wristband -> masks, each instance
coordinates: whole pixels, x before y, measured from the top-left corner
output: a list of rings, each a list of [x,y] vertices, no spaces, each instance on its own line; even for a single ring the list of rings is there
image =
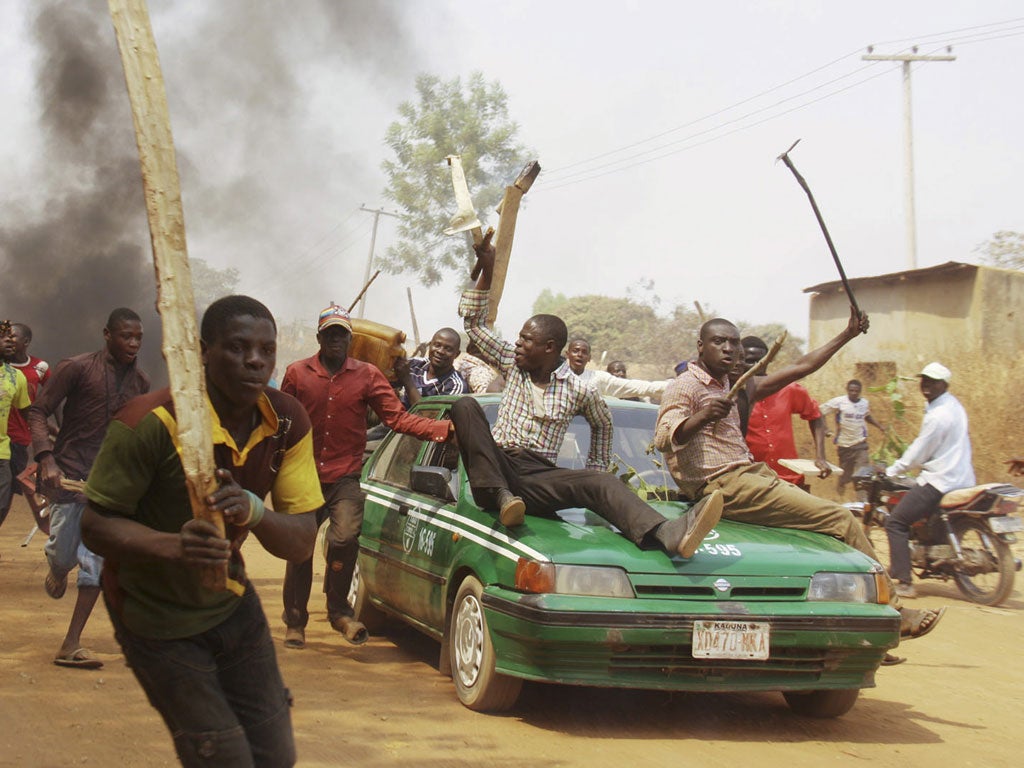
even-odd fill
[[[249,500],[249,515],[245,521],[239,524],[250,529],[255,528],[262,520],[265,514],[265,507],[262,500],[255,494],[248,490],[244,490],[245,493]]]

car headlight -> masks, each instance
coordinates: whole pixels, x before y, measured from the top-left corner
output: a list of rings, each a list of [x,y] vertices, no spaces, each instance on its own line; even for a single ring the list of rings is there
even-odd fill
[[[818,572],[812,577],[807,600],[812,601],[826,601],[872,603],[879,602],[878,574],[873,573]]]
[[[554,564],[549,562],[542,563],[524,558],[520,558],[517,564],[515,576],[515,588],[520,591],[534,593],[546,593],[629,598],[636,596],[625,571],[617,567],[587,566]]]

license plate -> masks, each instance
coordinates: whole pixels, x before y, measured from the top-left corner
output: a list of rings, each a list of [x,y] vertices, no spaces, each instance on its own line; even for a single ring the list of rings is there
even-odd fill
[[[770,625],[764,622],[719,621],[696,620],[694,624],[692,647],[693,658],[740,659],[752,659],[765,660],[769,658]]]
[[[989,518],[989,524],[993,531],[997,533],[1007,533],[1024,531],[1024,520],[1015,516],[995,516]]]

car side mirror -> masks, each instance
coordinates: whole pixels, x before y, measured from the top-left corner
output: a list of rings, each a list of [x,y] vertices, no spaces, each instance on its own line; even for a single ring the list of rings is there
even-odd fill
[[[434,466],[416,466],[411,469],[411,490],[450,501],[453,500],[450,484],[453,476],[451,471],[447,468]]]

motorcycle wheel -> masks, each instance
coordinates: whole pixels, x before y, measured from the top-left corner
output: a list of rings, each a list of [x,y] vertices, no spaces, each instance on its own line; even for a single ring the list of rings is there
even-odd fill
[[[968,573],[959,568],[954,573],[955,582],[962,593],[973,602],[985,605],[998,605],[1007,599],[1013,591],[1015,572],[1015,565],[1010,547],[992,531],[984,522],[971,518],[963,518],[953,522],[953,530],[967,559],[972,556],[981,556],[990,559],[994,565],[994,571],[977,574]]]

